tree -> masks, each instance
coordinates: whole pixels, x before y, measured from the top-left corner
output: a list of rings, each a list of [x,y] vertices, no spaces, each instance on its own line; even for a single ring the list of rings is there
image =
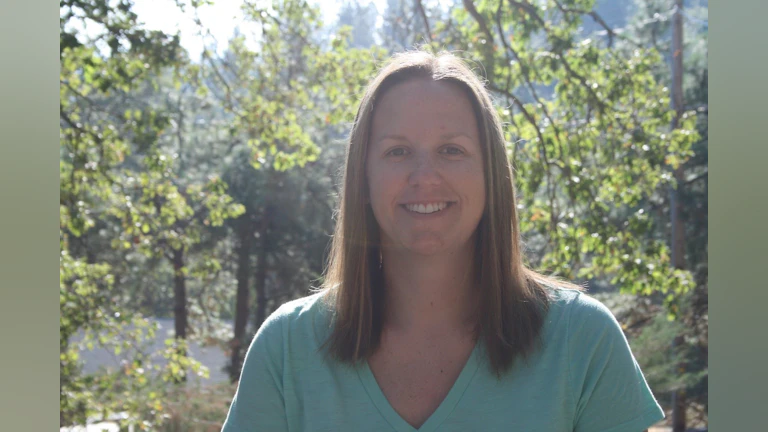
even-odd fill
[[[671,395],[673,411],[672,420],[674,430],[685,430],[688,420],[686,412],[697,412],[699,422],[706,422],[707,408],[708,292],[707,261],[707,175],[708,171],[707,132],[708,99],[707,94],[707,35],[706,6],[692,4],[684,10],[681,2],[643,0],[636,2],[636,12],[630,25],[630,34],[632,38],[654,47],[665,54],[666,62],[655,72],[658,79],[671,88],[676,97],[671,107],[677,112],[670,127],[675,128],[679,114],[686,110],[695,110],[698,115],[696,129],[700,138],[692,145],[693,155],[673,172],[674,180],[667,200],[656,213],[660,234],[671,239],[677,267],[689,269],[694,274],[695,286],[691,291],[674,299],[669,307],[680,323],[671,353],[666,359],[672,372],[665,379],[674,385],[663,385],[664,393]]]
[[[669,41],[656,25],[647,26],[640,20],[664,25],[663,16],[669,13],[670,2],[642,2],[655,5],[631,20],[629,29],[612,29],[589,1],[548,1],[541,3],[522,1],[463,1],[464,8],[455,10],[452,19],[437,27],[436,46],[466,51],[488,80],[488,85],[505,105],[500,112],[509,125],[510,156],[515,166],[520,193],[521,225],[533,254],[532,263],[569,279],[608,280],[623,291],[663,301],[667,309],[660,313],[694,323],[682,313],[706,318],[706,272],[699,264],[685,268],[673,260],[673,248],[681,258],[680,246],[671,242],[669,189],[676,186],[680,199],[674,207],[686,202],[688,182],[694,182],[699,192],[706,189],[706,148],[701,146],[700,134],[707,132],[696,114],[706,114],[706,100],[670,109],[670,70],[665,61],[670,50],[664,43]],[[695,242],[685,239],[687,253],[706,260],[703,216],[695,216],[697,229],[683,228],[696,238]],[[701,370],[685,371],[688,378],[668,377],[678,385],[691,386],[693,381],[701,389]],[[579,28],[587,18],[602,30],[584,40]],[[687,344],[670,361],[699,353],[707,351]],[[679,216],[692,215],[703,204],[700,200],[689,209],[679,208]],[[707,74],[699,69],[699,80],[687,89],[699,89]],[[650,38],[637,37],[650,31]]]
[[[671,267],[668,247],[662,238],[648,238],[653,223],[643,205],[643,199],[651,199],[669,184],[668,166],[677,166],[690,156],[690,144],[695,141],[695,116],[687,113],[681,117],[680,129],[670,134],[669,127],[672,113],[669,109],[667,91],[653,79],[652,70],[661,60],[656,52],[636,46],[629,52],[613,48],[614,41],[622,37],[606,26],[606,37],[578,42],[578,31],[583,15],[601,23],[602,18],[591,11],[591,1],[551,1],[541,4],[511,1],[481,2],[463,1],[464,9],[454,11],[454,23],[443,37],[453,47],[466,50],[474,60],[482,63],[490,87],[506,105],[499,112],[509,125],[510,156],[516,169],[520,193],[521,227],[528,235],[530,247],[534,248],[534,264],[569,279],[607,276],[624,291],[636,293],[671,293],[687,291],[692,285],[691,275]],[[554,89],[552,97],[544,97],[546,88]]]
[[[420,0],[387,0],[387,5],[382,17],[382,27],[380,31],[383,46],[392,51],[399,51],[413,48],[419,44],[432,42],[434,37],[433,30],[437,22],[445,20],[444,11],[438,4],[430,8]]]
[[[237,233],[238,262],[234,333],[230,346],[230,374],[233,380],[238,379],[243,350],[249,339],[246,314],[251,314],[254,330],[265,320],[270,300],[268,283],[286,275],[306,277],[302,259],[296,256],[284,256],[287,238],[293,244],[319,225],[304,218],[308,209],[298,197],[306,194],[295,188],[286,196],[289,186],[307,184],[288,172],[294,169],[307,170],[307,165],[317,161],[321,141],[332,133],[335,124],[350,118],[354,99],[373,68],[370,50],[348,48],[350,28],[341,29],[329,45],[317,37],[320,31],[319,10],[299,1],[285,0],[266,6],[256,2],[246,2],[243,7],[244,16],[257,27],[259,48],[253,50],[246,47],[244,35],[238,34],[230,40],[227,52],[220,56],[211,50],[205,50],[196,80],[203,82],[226,114],[231,157],[222,168],[227,182],[244,207],[245,213],[231,226]],[[251,312],[250,284],[255,285],[255,300]],[[293,272],[279,271],[294,266]],[[288,261],[288,266],[279,263]]]
[[[84,423],[89,416],[127,410],[133,422],[140,413],[152,412],[159,419],[163,389],[148,376],[161,373],[166,380],[176,380],[190,370],[204,373],[199,364],[186,357],[184,341],[170,342],[162,354],[169,361],[162,371],[145,349],[144,340],[153,336],[154,330],[142,316],[125,307],[112,289],[119,280],[108,261],[117,254],[129,250],[152,252],[167,246],[180,251],[195,241],[196,221],[188,217],[204,215],[214,225],[238,210],[231,206],[220,181],[214,180],[203,185],[179,188],[170,178],[172,164],[170,155],[163,154],[160,142],[169,121],[166,112],[133,99],[132,95],[146,84],[157,84],[156,78],[165,70],[176,68],[185,63],[177,37],[143,29],[138,24],[130,2],[122,1],[113,5],[101,0],[69,0],[61,2],[60,37],[61,130],[60,233],[61,243],[60,314],[61,424]],[[84,377],[80,372],[77,346],[72,346],[72,336],[83,333],[82,344],[91,347],[97,343],[111,350],[117,356],[128,350],[122,371]],[[97,28],[96,34],[79,32],[77,22]],[[111,241],[112,253],[101,249],[104,242],[100,237],[111,237]],[[98,222],[104,232],[93,233]]]
[[[372,1],[363,6],[357,1],[347,1],[341,7],[336,25],[338,29],[348,25],[351,29],[349,46],[355,48],[368,48],[376,44],[374,37],[375,32],[371,31],[376,27],[376,22],[378,14],[375,6]]]

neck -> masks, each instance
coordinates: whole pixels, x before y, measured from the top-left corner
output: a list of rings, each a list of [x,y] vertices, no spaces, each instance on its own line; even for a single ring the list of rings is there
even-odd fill
[[[385,284],[385,307],[384,326],[390,330],[411,333],[437,333],[474,330],[475,308],[477,293],[473,292],[476,287],[473,281],[473,272],[474,252],[472,247],[456,253],[449,253],[433,256],[424,256],[397,249],[383,248],[382,253]]]

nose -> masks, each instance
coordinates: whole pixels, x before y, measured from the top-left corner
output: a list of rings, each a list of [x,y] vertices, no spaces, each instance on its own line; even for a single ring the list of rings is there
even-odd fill
[[[412,171],[409,176],[409,185],[413,187],[417,187],[434,186],[438,185],[443,181],[436,166],[436,163],[430,155],[422,154],[415,158],[414,159],[414,165]]]

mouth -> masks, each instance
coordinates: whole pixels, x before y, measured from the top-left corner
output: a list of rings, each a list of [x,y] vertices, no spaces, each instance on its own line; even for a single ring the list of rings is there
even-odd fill
[[[423,203],[405,204],[401,204],[401,207],[410,212],[421,214],[431,214],[440,212],[448,208],[454,204],[454,202],[444,201],[439,202]]]

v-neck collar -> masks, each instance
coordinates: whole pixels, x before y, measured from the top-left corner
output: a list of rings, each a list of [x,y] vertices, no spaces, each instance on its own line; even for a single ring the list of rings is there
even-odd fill
[[[462,397],[479,367],[478,352],[480,343],[477,342],[462,370],[447,395],[437,408],[421,426],[418,430],[404,420],[394,409],[386,398],[377,382],[373,373],[367,361],[365,361],[357,368],[359,377],[372,402],[383,416],[397,432],[431,432],[436,430],[452,412]]]

